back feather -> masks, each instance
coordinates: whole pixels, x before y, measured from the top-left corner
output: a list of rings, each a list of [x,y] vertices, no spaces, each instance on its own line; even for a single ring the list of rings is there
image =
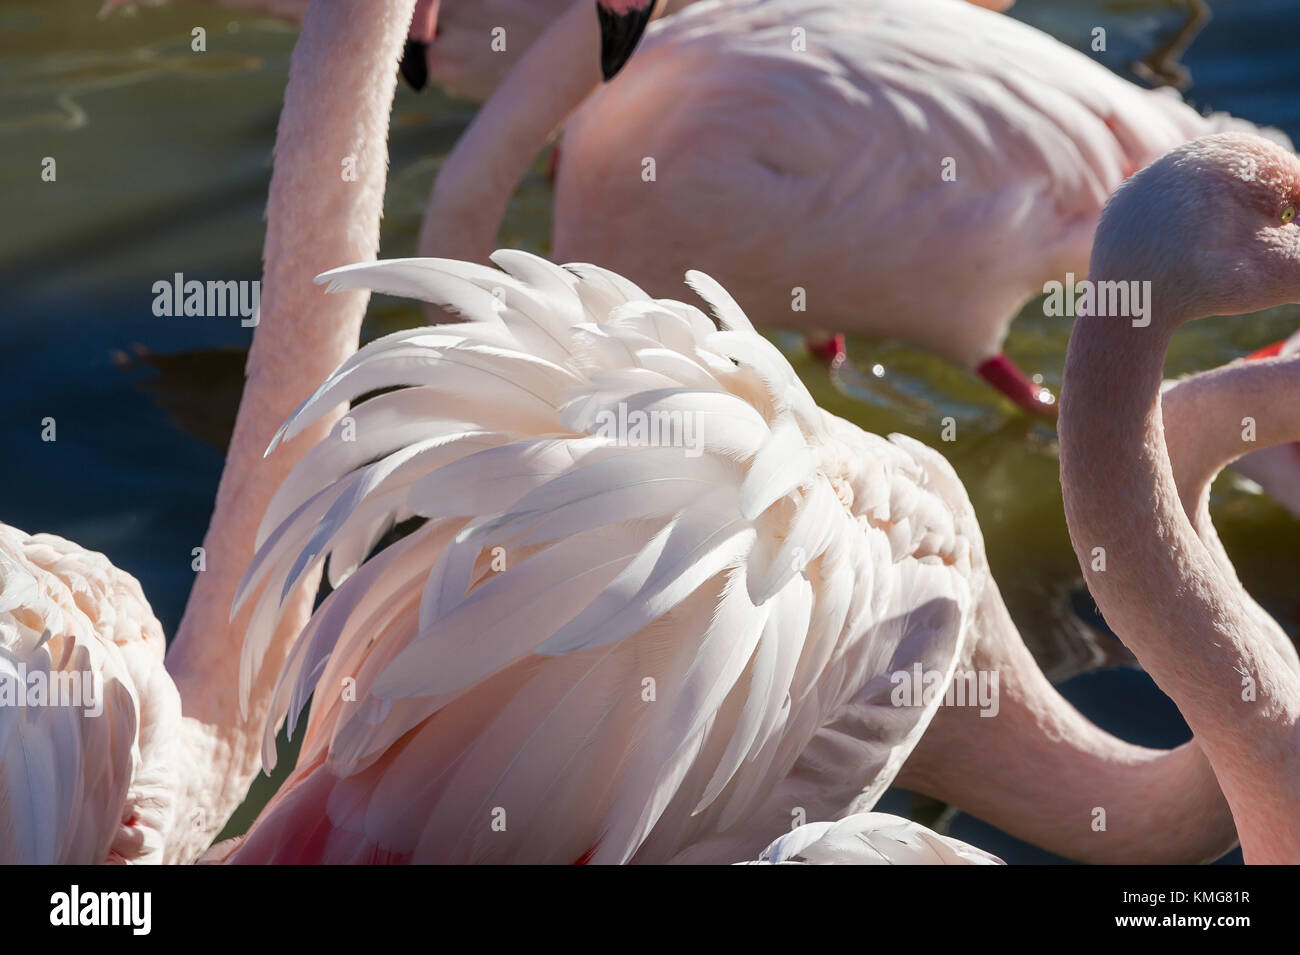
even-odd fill
[[[856,705],[873,751],[851,771],[882,790],[933,714],[933,703],[899,710],[880,692],[883,669],[925,660],[947,678],[958,656],[982,550],[961,486],[932,451],[871,436],[820,411],[779,350],[755,333],[729,295],[704,275],[690,276],[725,330],[690,305],[649,298],[623,278],[590,265],[559,267],[523,252],[495,254],[504,272],[448,260],[401,260],[346,267],[319,277],[333,289],[371,288],[456,308],[469,322],[399,333],[369,344],[337,371],[280,431],[286,441],[327,408],[380,389],[399,388],[361,402],[293,472],[272,503],[238,601],[257,600],[243,656],[244,693],[262,660],[283,596],[307,569],[327,560],[333,586],[279,673],[264,745],[264,762],[274,765],[274,736],[315,695],[299,766],[232,859],[602,862],[667,860],[693,840],[737,827],[791,769],[815,733],[841,706]],[[407,536],[367,556],[386,531],[413,516],[424,522]],[[922,602],[949,612],[915,616]]]
[[[871,865],[1001,865],[1000,859],[959,840],[940,835],[917,823],[884,813],[870,812],[851,815],[837,822],[807,823],[771,843],[757,861],[739,864]]]

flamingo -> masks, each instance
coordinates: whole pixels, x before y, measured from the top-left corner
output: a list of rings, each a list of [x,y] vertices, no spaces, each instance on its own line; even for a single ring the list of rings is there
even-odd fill
[[[555,64],[572,63],[576,34],[557,28],[529,48],[444,162],[425,214],[418,252],[481,261],[490,250],[509,195],[543,142],[581,104],[564,128],[556,190],[553,253],[558,261],[598,260],[657,294],[669,294],[686,268],[703,268],[736,293],[757,324],[809,332],[846,331],[899,338],[976,371],[1023,409],[1054,415],[1051,392],[1024,375],[1001,351],[1012,318],[1023,304],[1070,271],[1084,274],[1101,204],[1123,178],[1182,141],[1219,129],[1249,126],[1223,114],[1203,118],[1169,91],[1144,91],[1041,32],[1006,17],[950,0],[725,0],[697,4],[654,26],[619,81],[604,86],[576,66],[557,76]],[[819,351],[830,362],[842,361],[842,341]]]
[[[1247,863],[1300,862],[1300,828],[1295,825],[1300,774],[1300,675],[1199,537],[1182,509],[1165,445],[1159,401],[1161,366],[1169,336],[1179,324],[1211,314],[1235,314],[1300,300],[1300,228],[1293,223],[1300,192],[1300,164],[1292,154],[1262,140],[1225,134],[1176,149],[1116,192],[1099,227],[1090,273],[1095,280],[1150,280],[1155,307],[1148,327],[1138,328],[1119,318],[1080,317],[1073,330],[1065,364],[1066,385],[1060,422],[1062,483],[1071,538],[1096,602],[1161,688],[1177,703],[1213,767],[1234,816]],[[1296,413],[1295,401],[1271,403],[1262,394],[1253,402],[1261,433]],[[1108,554],[1104,573],[1083,557],[1099,546]],[[1191,251],[1184,244],[1191,235],[1204,237]],[[1269,362],[1286,368],[1294,359]],[[1271,437],[1295,440],[1295,432]]]
[[[163,633],[136,581],[94,553],[51,535],[31,535],[0,525],[0,674],[10,683],[24,673],[64,674],[102,685],[103,719],[80,717],[93,706],[0,707],[0,862],[192,861],[204,850],[246,793],[255,772],[270,680],[253,684],[241,710],[235,695],[245,618],[230,619],[229,608],[241,574],[252,555],[254,524],[300,454],[295,448],[278,461],[262,461],[262,453],[278,425],[331,369],[354,351],[367,299],[362,293],[325,297],[309,279],[324,266],[376,256],[387,154],[388,117],[399,57],[415,0],[362,10],[358,4],[312,4],[293,57],[270,189],[262,305],[249,356],[247,381],[204,548],[207,568],[198,576],[165,662]],[[282,659],[290,636],[308,620],[316,586],[311,574],[296,592],[284,595],[281,625],[266,648],[271,658]],[[355,156],[356,178],[344,181],[337,165],[341,156]],[[339,413],[333,409],[313,429],[319,439]],[[341,55],[354,42],[363,54]]]
[[[278,433],[271,454],[336,403],[385,388],[351,412],[357,443],[340,427],[306,455],[267,510],[239,601],[258,591],[240,678],[256,680],[280,594],[327,558],[334,586],[280,672],[264,740],[264,762],[274,765],[276,729],[315,699],[298,764],[231,861],[729,861],[757,854],[797,806],[824,817],[867,808],[893,779],[960,803],[1014,833],[1072,856],[1099,860],[1212,859],[1234,841],[1214,777],[1193,743],[1164,754],[1119,742],[1090,725],[1054,693],[1021,644],[984,562],[977,524],[956,476],[938,454],[906,438],[879,439],[818,410],[780,352],[755,333],[738,307],[714,281],[692,272],[689,282],[713,307],[723,331],[690,306],[652,299],[625,279],[589,265],[560,268],[523,253],[497,252],[502,271],[448,260],[404,260],[336,269],[321,277],[336,289],[370,288],[451,307],[470,322],[402,332],[369,344],[341,367]],[[962,708],[892,706],[889,677],[917,664],[947,680],[960,665],[1002,675],[1001,713],[991,721]],[[602,433],[602,422],[650,413],[701,417],[700,445],[649,448]],[[426,523],[365,559],[388,528],[418,515]],[[1088,825],[1096,806],[1112,814],[1104,836]]]

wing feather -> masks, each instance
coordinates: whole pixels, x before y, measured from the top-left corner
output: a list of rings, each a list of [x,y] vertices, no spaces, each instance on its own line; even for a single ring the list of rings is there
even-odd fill
[[[910,567],[957,550],[962,527],[941,499],[944,466],[823,414],[775,346],[756,335],[733,300],[705,275],[690,277],[726,330],[689,305],[650,299],[621,277],[584,264],[562,268],[523,253],[493,257],[507,272],[439,260],[405,260],[334,271],[322,277],[341,288],[373,287],[452,306],[472,321],[403,334],[361,352],[318,390],[283,433],[289,439],[325,406],[394,387],[353,407],[352,419],[370,429],[360,447],[313,449],[277,497],[240,597],[263,588],[241,661],[249,675],[259,666],[280,593],[303,569],[328,556],[337,588],[318,609],[278,678],[264,741],[264,762],[273,761],[275,731],[315,694],[299,766],[233,860],[304,844],[340,859],[607,861],[670,860],[693,842],[739,846],[822,726],[857,701],[850,725],[869,735],[871,782],[885,786],[928,711],[895,712],[889,732],[877,732],[883,716],[858,696],[911,639],[906,658],[957,654],[972,585],[962,568],[934,561],[933,591],[949,598],[957,613],[908,621]],[[294,839],[294,805],[319,804],[328,817],[329,837]],[[383,532],[411,514],[426,522],[410,535],[367,556]],[[510,821],[502,830],[489,825],[498,810]]]

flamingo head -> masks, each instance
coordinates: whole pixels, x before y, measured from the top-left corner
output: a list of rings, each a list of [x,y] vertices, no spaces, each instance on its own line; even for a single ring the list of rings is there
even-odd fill
[[[1256,135],[1223,132],[1186,143],[1135,174],[1116,191],[1105,207],[1095,238],[1092,267],[1093,280],[1149,281],[1154,314],[1171,323],[1211,315],[1240,314],[1300,301],[1300,159],[1286,148]]]

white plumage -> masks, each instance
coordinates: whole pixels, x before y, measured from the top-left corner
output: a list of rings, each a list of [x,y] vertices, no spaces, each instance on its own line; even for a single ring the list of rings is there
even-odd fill
[[[957,839],[941,835],[917,823],[884,813],[854,813],[837,822],[806,823],[771,843],[757,860],[741,864],[880,865],[1001,865],[1001,859]]]
[[[340,367],[285,425],[275,441],[288,440],[337,403],[395,387],[360,403],[295,469],[268,508],[240,600],[268,579],[245,646],[244,688],[258,667],[281,597],[306,568],[327,559],[334,591],[319,608],[279,675],[265,736],[264,760],[274,763],[274,733],[316,694],[299,765],[233,859],[610,862],[667,860],[699,840],[730,832],[745,856],[772,838],[741,825],[782,780],[820,727],[850,711],[861,746],[849,771],[864,782],[859,808],[879,798],[933,715],[937,702],[895,707],[889,675],[918,663],[948,679],[963,650],[974,596],[988,579],[978,528],[960,483],[942,456],[909,439],[876,437],[820,410],[775,347],[755,333],[735,303],[708,277],[692,272],[688,281],[713,307],[722,329],[694,307],[651,298],[614,273],[583,264],[561,268],[520,252],[497,252],[492,268],[444,260],[399,260],[326,272],[332,289],[367,288],[441,304],[474,320],[398,333],[370,344]],[[644,443],[606,427],[644,414],[697,426],[696,444]],[[425,523],[366,559],[386,530],[414,514]]]
[[[47,864],[161,861],[163,837],[170,825],[172,767],[167,755],[180,723],[180,699],[162,664],[165,639],[136,580],[96,554],[50,534],[29,535],[0,523],[0,743],[0,863]]]

